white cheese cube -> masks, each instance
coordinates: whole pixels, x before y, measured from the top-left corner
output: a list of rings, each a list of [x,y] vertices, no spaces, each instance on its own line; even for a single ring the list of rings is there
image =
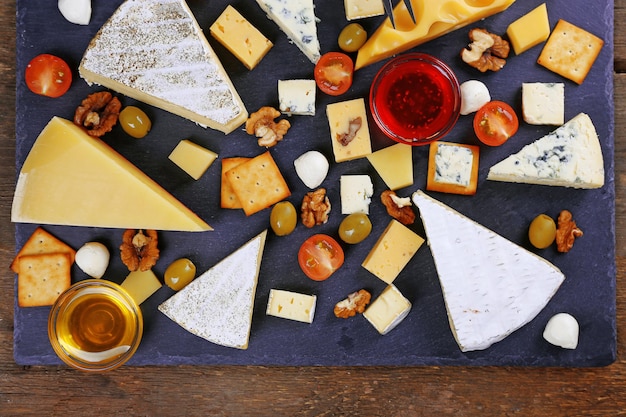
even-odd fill
[[[279,108],[281,112],[290,115],[315,115],[316,89],[316,85],[315,80],[301,80],[279,80],[278,83]]]
[[[564,122],[564,83],[522,83],[522,106],[523,118],[526,123],[534,125],[562,125]]]
[[[361,213],[369,214],[369,206],[373,192],[373,184],[370,177],[367,175],[344,175],[340,177],[340,189],[342,214]]]
[[[383,291],[371,304],[365,311],[363,315],[376,329],[380,334],[385,335],[399,324],[408,314],[411,308],[411,304],[400,292],[394,285],[389,285]]]
[[[312,323],[314,316],[316,304],[316,296],[287,291],[285,290],[271,289],[270,291],[266,314],[277,317],[308,323]]]

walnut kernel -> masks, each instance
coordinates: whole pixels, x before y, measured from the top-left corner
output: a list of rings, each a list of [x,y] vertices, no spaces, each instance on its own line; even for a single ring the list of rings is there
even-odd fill
[[[498,71],[503,68],[510,51],[510,47],[508,42],[497,35],[490,33],[483,29],[476,28],[469,31],[469,36],[472,43],[462,50],[461,57],[463,61],[482,72],[490,71]]]
[[[257,112],[251,114],[246,122],[245,127],[247,133],[251,135],[255,135],[258,139],[259,146],[263,146],[269,148],[281,141],[291,126],[288,120],[284,119],[280,120],[278,123],[273,120],[282,114],[277,110],[268,106],[260,108]]]
[[[122,262],[126,265],[129,271],[146,271],[153,267],[159,258],[160,254],[158,247],[158,239],[156,230],[146,230],[145,234],[142,230],[127,229],[123,234],[122,243],[119,249]]]
[[[348,318],[354,316],[358,313],[363,313],[366,307],[369,303],[371,299],[371,295],[368,291],[361,289],[359,291],[349,294],[347,298],[337,303],[334,308],[334,313],[337,318]]]
[[[121,102],[108,91],[104,91],[91,94],[85,98],[75,112],[73,123],[84,128],[90,136],[99,137],[112,130],[117,122],[121,108]]]
[[[311,228],[316,225],[320,225],[326,223],[331,209],[331,205],[324,188],[320,188],[314,191],[309,192],[304,196],[301,207],[301,220],[306,227]]]
[[[583,236],[582,230],[578,228],[571,213],[567,210],[562,210],[559,215],[557,221],[556,240],[557,250],[563,253],[568,252],[572,248],[576,238]]]
[[[409,225],[414,223],[415,219],[415,214],[411,206],[410,197],[400,198],[393,190],[386,190],[381,193],[381,201],[386,208],[389,215],[404,225]]]

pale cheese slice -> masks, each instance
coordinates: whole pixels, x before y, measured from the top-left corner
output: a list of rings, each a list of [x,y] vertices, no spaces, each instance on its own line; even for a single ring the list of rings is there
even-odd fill
[[[503,339],[535,318],[556,292],[565,278],[564,274],[556,267],[544,259],[510,241],[418,190],[412,198],[419,211],[434,260],[442,289],[451,329],[461,350],[466,351],[482,350]]]
[[[37,138],[21,168],[17,181],[10,218],[13,222],[130,229],[144,229],[190,231],[202,231],[211,230],[210,226],[148,176],[101,140],[90,136],[70,121],[54,116]]]
[[[172,320],[191,333],[216,344],[241,349],[247,349],[249,340],[256,289],[267,232],[264,231],[194,280],[180,291],[161,304],[158,309]]]
[[[604,184],[604,165],[601,146],[594,126],[589,116],[585,113],[581,113],[551,133],[522,148],[519,152],[508,157],[490,168],[487,178],[488,180],[579,188],[586,189],[601,188]]]
[[[126,0],[106,22],[92,40],[84,54],[79,67],[80,76],[89,84],[99,84],[123,94],[193,121],[200,125],[229,133],[244,123],[248,115],[245,107],[228,75],[207,40],[191,11],[184,0]]]

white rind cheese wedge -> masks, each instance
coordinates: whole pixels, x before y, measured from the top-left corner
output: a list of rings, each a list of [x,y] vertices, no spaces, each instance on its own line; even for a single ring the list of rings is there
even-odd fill
[[[258,4],[271,20],[275,22],[279,27],[288,37],[307,57],[314,65],[320,59],[320,46],[317,32],[316,17],[314,13],[314,9],[313,0],[257,0]]]
[[[421,217],[438,274],[443,293],[451,329],[462,352],[483,350],[500,341],[535,318],[556,292],[565,278],[560,270],[544,259],[524,249],[418,190],[412,197]]]
[[[487,180],[568,187],[586,189],[601,188],[604,184],[604,166],[601,146],[594,126],[588,114],[581,113],[551,133],[522,148],[518,153],[512,155],[491,167],[487,176]]]
[[[154,1],[126,0],[102,27],[90,43],[79,66],[79,74],[89,84],[99,84],[123,94],[193,121],[200,125],[229,133],[244,123],[248,115],[244,105],[230,79],[184,0],[160,0]]]
[[[218,345],[247,350],[249,338],[258,276],[267,233],[264,231],[210,269],[195,279],[180,291],[158,306],[159,311],[191,333]]]

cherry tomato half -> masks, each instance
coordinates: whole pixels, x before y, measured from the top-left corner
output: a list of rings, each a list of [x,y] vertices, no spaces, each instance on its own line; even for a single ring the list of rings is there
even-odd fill
[[[307,239],[301,246],[298,253],[298,258],[299,264],[303,272],[311,279],[317,281],[323,281],[330,277],[344,262],[344,253],[342,248],[338,242],[330,236],[322,234],[316,234]]]
[[[486,145],[495,146],[501,145],[517,132],[519,125],[518,117],[512,107],[506,103],[499,101],[490,101],[483,106],[476,112],[473,123],[475,133],[480,141]]]
[[[64,60],[56,56],[48,54],[41,54],[32,59],[27,66],[25,70],[25,80],[27,86],[33,93],[53,98],[60,97],[68,91],[72,82],[72,73],[70,68]]]
[[[321,56],[314,69],[314,75],[318,88],[323,92],[330,95],[337,96],[346,92],[352,84],[354,68],[352,59],[346,54],[338,52],[329,52]]]

